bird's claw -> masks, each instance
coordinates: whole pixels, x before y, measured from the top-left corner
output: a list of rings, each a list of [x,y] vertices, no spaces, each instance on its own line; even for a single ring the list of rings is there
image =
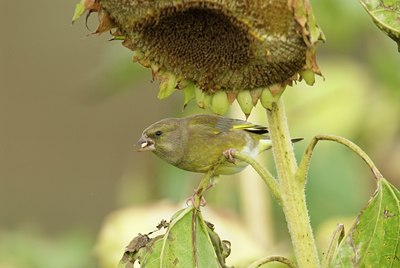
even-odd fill
[[[223,155],[226,157],[227,161],[234,164],[235,162],[234,153],[235,155],[236,149],[231,148],[223,152]]]
[[[190,204],[197,209],[199,209],[201,207],[205,207],[207,203],[204,197],[203,196],[199,197],[199,189],[195,189],[191,197],[189,197],[186,201],[186,205],[189,206],[190,206]],[[199,202],[195,200],[198,200],[199,199],[197,198],[200,198]]]

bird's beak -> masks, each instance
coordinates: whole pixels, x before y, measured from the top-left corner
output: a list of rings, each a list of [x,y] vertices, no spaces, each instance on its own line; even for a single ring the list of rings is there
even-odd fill
[[[155,144],[153,140],[145,135],[144,133],[141,138],[138,140],[137,145],[139,147],[138,151],[140,152],[147,151],[151,151],[155,150]]]

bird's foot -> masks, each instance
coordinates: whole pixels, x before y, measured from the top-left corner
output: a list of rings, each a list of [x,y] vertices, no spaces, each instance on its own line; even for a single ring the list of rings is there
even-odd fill
[[[223,155],[226,157],[227,161],[234,164],[235,162],[234,154],[236,151],[236,149],[231,148],[223,152]]]
[[[194,208],[198,209],[201,207],[205,207],[207,203],[205,199],[202,195],[200,197],[200,191],[199,189],[195,189],[191,197],[189,197],[186,201],[186,205],[188,206],[191,204]],[[207,188],[206,191],[208,188],[207,186]]]
[[[203,194],[215,185],[217,183],[211,182],[213,183],[209,183],[205,189],[196,188],[193,193],[191,197],[190,197],[186,200],[186,204],[189,206],[191,204],[197,209],[201,208],[199,207],[204,207],[208,204],[207,203],[203,195]]]

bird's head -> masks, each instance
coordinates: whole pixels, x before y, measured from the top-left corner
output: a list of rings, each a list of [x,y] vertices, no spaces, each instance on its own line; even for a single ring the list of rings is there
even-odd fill
[[[141,137],[137,143],[139,147],[138,151],[142,152],[145,151],[151,151],[169,162],[176,160],[176,155],[180,152],[182,140],[182,128],[180,119],[174,119],[170,118],[159,121],[153,124],[144,130]]]

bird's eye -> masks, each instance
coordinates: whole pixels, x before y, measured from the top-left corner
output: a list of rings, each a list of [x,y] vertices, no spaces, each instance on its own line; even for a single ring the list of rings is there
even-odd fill
[[[157,136],[161,136],[162,135],[162,131],[158,130],[160,131],[156,131],[155,134]]]

